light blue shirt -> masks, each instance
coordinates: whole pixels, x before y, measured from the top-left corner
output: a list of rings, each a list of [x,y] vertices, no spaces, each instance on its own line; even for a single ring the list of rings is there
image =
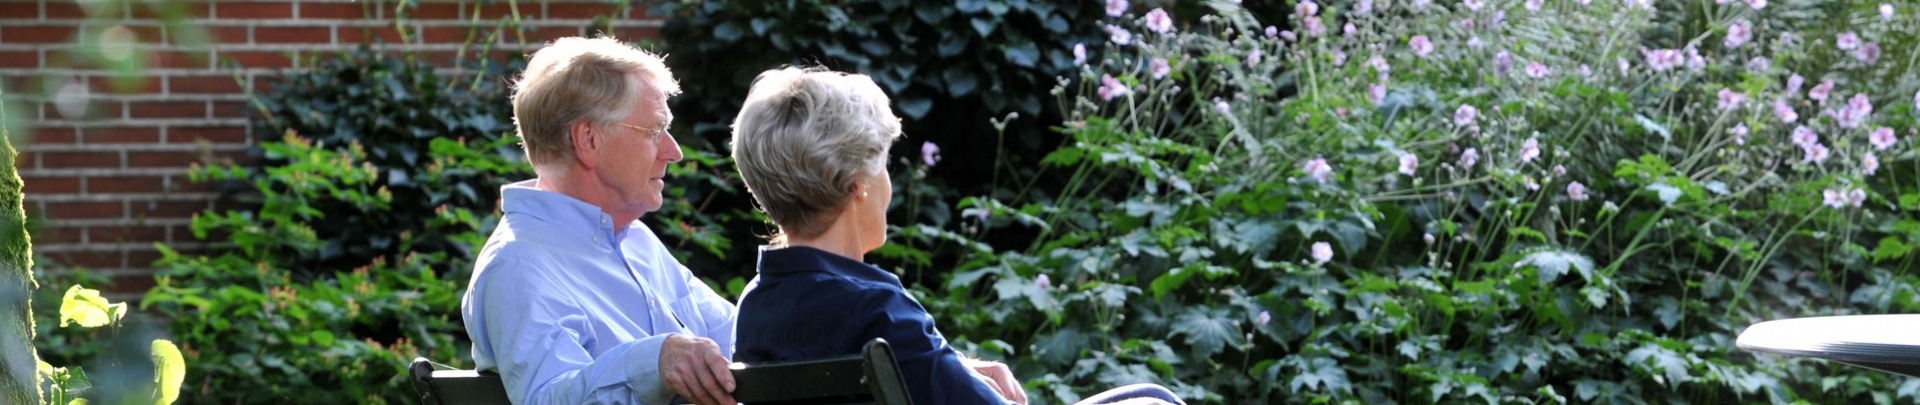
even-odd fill
[[[658,368],[661,346],[670,333],[700,336],[714,340],[728,357],[732,356],[736,310],[677,261],[647,227],[636,219],[621,233],[616,233],[611,217],[597,207],[566,195],[537,189],[531,179],[501,187],[504,216],[479,255],[462,307],[478,370],[497,370],[511,399],[516,404],[664,404],[675,395],[663,383]]]

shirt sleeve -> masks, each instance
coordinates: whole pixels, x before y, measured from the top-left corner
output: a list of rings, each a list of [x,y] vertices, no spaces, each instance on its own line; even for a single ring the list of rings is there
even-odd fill
[[[695,309],[702,323],[696,334],[713,339],[727,358],[732,359],[735,347],[737,320],[737,310],[734,304],[728,301],[714,291],[704,282],[695,276],[683,266],[679,266],[680,272],[690,289],[689,294],[694,303]],[[693,325],[689,325],[690,329],[694,329]]]
[[[590,354],[582,337],[587,335],[591,319],[566,293],[571,290],[558,285],[526,260],[496,256],[478,271],[467,298],[465,319],[474,344],[474,356],[481,369],[491,368],[499,371],[511,402],[518,404],[642,403],[665,404],[673,394],[662,383],[657,369],[660,349],[668,334],[657,334],[618,344],[596,358]]]
[[[936,329],[930,313],[903,291],[896,289],[884,289],[874,299],[877,303],[868,307],[877,311],[866,328],[887,340],[893,351],[914,403],[931,405],[948,403],[965,404],[1005,404],[1010,403],[976,377],[961,361],[958,354]]]

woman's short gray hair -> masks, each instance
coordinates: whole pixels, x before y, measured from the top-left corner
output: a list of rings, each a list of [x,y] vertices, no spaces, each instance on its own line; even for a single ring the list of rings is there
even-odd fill
[[[659,97],[669,97],[679,92],[679,87],[661,57],[620,42],[610,37],[564,37],[533,53],[522,76],[516,83],[512,100],[515,123],[531,164],[565,163],[574,156],[569,126],[582,120],[597,128],[607,129],[630,115],[642,97],[656,97],[652,94],[641,94],[644,88],[660,91]],[[637,72],[642,79],[637,81],[633,77]]]
[[[883,171],[890,144],[901,135],[900,120],[891,114],[889,99],[869,77],[814,68],[803,69],[788,67],[763,72],[755,79],[748,96],[733,125],[732,156],[749,192],[780,230],[772,242],[784,245],[787,234],[813,238],[826,230],[850,198],[857,182]]]

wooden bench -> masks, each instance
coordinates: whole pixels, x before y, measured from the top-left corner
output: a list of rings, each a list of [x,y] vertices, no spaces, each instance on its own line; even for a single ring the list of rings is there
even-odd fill
[[[823,359],[755,364],[733,363],[730,368],[736,382],[735,399],[746,404],[851,404],[910,405],[911,401],[889,345],[884,339],[875,339],[865,345],[860,354]],[[510,404],[498,373],[454,369],[417,357],[408,368],[411,378],[425,405],[474,405]],[[676,404],[686,402],[676,397]]]

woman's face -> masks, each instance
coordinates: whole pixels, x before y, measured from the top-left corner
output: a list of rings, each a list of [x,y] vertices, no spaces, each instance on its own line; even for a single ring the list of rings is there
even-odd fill
[[[863,252],[870,252],[885,244],[887,230],[886,211],[891,202],[892,190],[889,172],[883,167],[878,173],[866,179],[865,194],[856,200],[853,214],[858,226],[859,239]]]

